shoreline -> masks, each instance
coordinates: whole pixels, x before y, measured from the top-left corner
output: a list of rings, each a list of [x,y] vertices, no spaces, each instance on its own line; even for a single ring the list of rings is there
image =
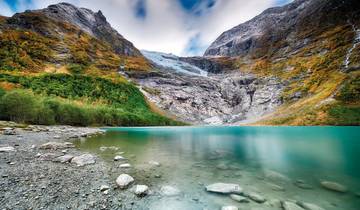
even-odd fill
[[[30,126],[23,128],[14,128],[15,135],[5,135],[0,132],[0,148],[9,147],[14,149],[14,151],[6,151],[0,152],[0,197],[1,209],[94,209],[130,209],[134,204],[134,195],[126,191],[117,190],[115,180],[115,176],[121,175],[121,169],[117,168],[92,154],[95,158],[95,163],[83,166],[79,166],[69,161],[63,163],[59,162],[54,162],[56,158],[66,155],[77,157],[87,153],[82,152],[70,144],[66,148],[62,147],[48,147],[46,150],[42,145],[52,141],[56,145],[64,145],[65,142],[71,142],[77,138],[83,138],[104,133],[100,128],[77,127],[65,126]],[[106,193],[99,188],[104,185],[109,187]]]

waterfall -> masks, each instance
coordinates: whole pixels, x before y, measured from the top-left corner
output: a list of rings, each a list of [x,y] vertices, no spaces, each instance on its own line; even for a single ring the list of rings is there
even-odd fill
[[[360,29],[356,29],[355,25],[352,24],[353,32],[354,30],[355,35],[352,47],[349,49],[346,55],[346,57],[344,63],[345,68],[348,69],[350,63],[350,59],[353,51],[357,46],[358,45],[360,44]]]

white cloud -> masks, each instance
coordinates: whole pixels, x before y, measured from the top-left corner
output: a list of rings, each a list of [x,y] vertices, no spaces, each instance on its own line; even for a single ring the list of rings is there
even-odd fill
[[[9,6],[4,0],[0,0],[0,15],[5,16],[10,16],[14,13]]]
[[[20,8],[23,10],[28,9],[37,9],[45,7],[51,4],[65,1],[76,5],[94,10],[94,11],[101,10],[113,27],[119,31],[125,38],[131,41],[140,49],[165,52],[180,55],[184,55],[190,53],[185,51],[191,39],[197,36],[198,41],[197,45],[204,47],[210,45],[222,32],[243,22],[250,19],[267,8],[275,5],[278,0],[217,0],[215,6],[205,12],[201,16],[197,16],[184,10],[176,0],[146,0],[146,18],[142,19],[135,16],[134,7],[134,0],[108,0],[104,1],[94,0],[88,0],[84,1],[78,0],[32,0],[32,5],[26,4],[27,0],[18,0],[21,4]],[[0,0],[0,14],[4,9],[4,14],[8,14],[12,12],[6,11],[6,6],[1,5],[2,0]],[[207,7],[204,3],[202,6]]]

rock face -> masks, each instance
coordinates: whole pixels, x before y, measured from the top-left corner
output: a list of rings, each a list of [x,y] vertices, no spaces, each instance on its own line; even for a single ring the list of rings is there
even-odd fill
[[[125,39],[114,29],[110,25],[101,11],[95,12],[85,8],[79,8],[75,6],[68,3],[58,3],[60,4],[51,5],[44,9],[32,11],[31,12],[39,13],[44,14],[48,17],[56,20],[60,20],[74,25],[78,27],[85,32],[97,38],[110,44],[117,53],[122,55],[135,56],[141,56],[141,53],[134,47],[132,43]]]
[[[240,194],[242,193],[242,189],[238,184],[222,183],[216,183],[206,186],[206,191],[211,192],[225,194]]]
[[[273,52],[282,48],[287,48],[287,52],[295,50],[304,46],[311,41],[311,36],[304,39],[296,39],[296,36],[303,32],[316,29],[320,31],[328,27],[332,27],[340,23],[346,23],[347,19],[346,16],[355,21],[359,16],[359,7],[355,0],[342,1],[334,0],[325,1],[321,0],[296,0],[289,4],[281,7],[270,8],[254,18],[231,29],[225,32],[218,37],[205,52],[204,56],[244,56],[253,55],[260,58],[270,51]],[[280,43],[276,45],[273,43]]]
[[[137,80],[144,88],[144,94],[153,102],[163,109],[185,121],[197,124],[228,124],[241,121],[254,120],[263,115],[272,111],[281,104],[280,94],[284,86],[277,79],[269,77],[262,78],[258,78],[251,74],[239,73],[215,75],[206,77],[170,74],[163,74],[160,76],[153,76]]]

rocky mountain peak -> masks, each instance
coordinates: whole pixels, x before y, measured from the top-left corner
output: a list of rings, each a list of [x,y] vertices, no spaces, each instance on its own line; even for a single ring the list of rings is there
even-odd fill
[[[135,48],[132,43],[123,38],[107,21],[105,17],[101,11],[95,12],[89,9],[84,8],[80,8],[68,3],[60,3],[58,4],[51,5],[44,9],[32,11],[29,12],[33,12],[43,14],[48,17],[56,20],[60,20],[71,24],[76,26],[80,29],[89,34],[97,38],[110,44],[118,54],[130,56],[141,56],[140,51]]]

